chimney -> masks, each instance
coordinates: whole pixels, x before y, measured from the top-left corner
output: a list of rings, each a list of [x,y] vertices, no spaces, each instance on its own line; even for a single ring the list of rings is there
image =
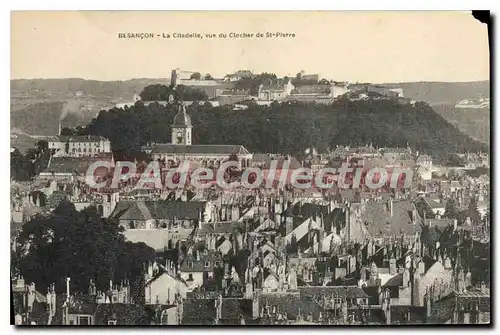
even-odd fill
[[[200,261],[200,251],[198,250],[196,250],[196,260],[199,261]]]
[[[389,273],[390,275],[394,275],[397,274],[396,261],[397,260],[393,257],[391,257],[391,259],[389,261]]]
[[[58,135],[61,135],[62,129],[61,120],[59,120],[58,127]]]
[[[388,208],[389,216],[392,217],[393,215],[393,200],[391,196],[388,201]]]
[[[450,269],[452,268],[451,261],[449,257],[446,257],[445,261],[444,259],[444,268],[446,269]]]

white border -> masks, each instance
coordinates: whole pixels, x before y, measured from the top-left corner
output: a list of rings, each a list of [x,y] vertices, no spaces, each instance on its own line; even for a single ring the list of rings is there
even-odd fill
[[[118,1],[114,3],[105,3],[101,0],[87,0],[83,2],[53,1],[30,1],[18,0],[13,3],[2,1],[1,22],[3,26],[0,30],[0,34],[4,48],[2,54],[2,74],[5,79],[1,81],[1,96],[4,108],[2,115],[3,120],[0,124],[3,129],[2,133],[6,139],[5,143],[10,143],[6,135],[10,133],[9,120],[9,82],[6,78],[10,78],[10,52],[5,51],[10,47],[10,10],[114,10],[156,10],[160,9],[167,10],[469,10],[473,7],[480,9],[490,9],[494,13],[499,13],[500,2],[479,0],[471,1],[458,0],[448,1],[424,0],[404,1],[392,1],[384,0],[372,1],[355,0],[328,2],[321,0],[295,1],[296,0],[282,1],[255,0],[238,2],[234,1],[210,1],[194,0],[177,2],[152,1],[142,2],[127,0]],[[10,233],[9,225],[10,219],[10,200],[8,179],[9,171],[8,163],[1,166],[5,177],[1,179],[2,201],[5,229],[1,260],[4,273],[1,277],[2,292],[8,297],[1,306],[2,328],[9,333],[14,332],[14,327],[10,326],[10,293],[6,291],[10,284],[7,273],[10,266],[10,246],[7,242],[7,237]],[[181,329],[182,332],[219,332],[220,329],[203,328],[205,329]],[[453,334],[457,329],[438,328],[439,334]],[[3,157],[7,157],[9,148],[7,144],[2,144],[1,148]],[[498,257],[493,257],[495,270],[500,268]],[[179,332],[172,329],[155,329],[150,331],[160,333],[160,331]],[[264,332],[289,331],[289,329],[268,329]],[[495,157],[495,176],[499,167],[498,157]],[[500,144],[496,137],[491,141],[498,149]],[[305,331],[332,331],[327,329],[318,329],[310,328]],[[494,94],[495,99],[494,106],[498,106],[497,91],[496,87]],[[404,328],[404,332],[416,332],[421,330]],[[139,332],[139,328],[129,328],[127,332]],[[498,304],[495,309],[495,320],[499,320],[498,316]],[[498,34],[495,34],[495,44],[498,48]],[[494,199],[495,208],[499,208],[497,199]],[[350,328],[334,329],[334,331],[345,330]],[[497,196],[499,190],[494,185]],[[377,332],[373,328],[367,332]],[[45,330],[53,333],[58,330]],[[475,331],[469,327],[468,331]],[[499,217],[497,212],[494,217]],[[496,240],[494,244],[498,247]]]

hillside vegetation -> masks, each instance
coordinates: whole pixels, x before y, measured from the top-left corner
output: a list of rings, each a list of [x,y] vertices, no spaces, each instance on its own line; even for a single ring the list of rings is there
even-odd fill
[[[451,152],[470,150],[485,150],[487,146],[463,134],[425,103],[418,103],[414,106],[397,104],[391,101],[360,101],[352,102],[343,99],[330,106],[322,106],[301,104],[285,105],[274,104],[270,107],[251,106],[246,112],[234,112],[228,107],[197,106],[188,108],[193,124],[193,144],[242,144],[253,152],[269,152],[299,154],[312,145],[321,151],[339,145],[364,145],[404,147],[408,144],[417,150],[438,156],[446,156]],[[140,102],[126,110],[116,109],[101,112],[82,132],[109,137],[115,152],[127,152],[139,150],[141,146],[149,142],[169,142],[171,137],[171,123],[177,110],[175,106],[164,107],[154,104],[146,107]]]
[[[449,122],[457,127],[464,133],[485,143],[490,143],[490,109],[463,109],[455,108],[451,105],[437,105],[432,107],[436,112]]]

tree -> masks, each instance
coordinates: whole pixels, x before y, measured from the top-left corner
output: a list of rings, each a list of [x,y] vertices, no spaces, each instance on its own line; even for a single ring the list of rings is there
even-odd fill
[[[457,201],[453,198],[451,198],[447,200],[445,207],[445,211],[444,216],[448,218],[455,219],[457,219],[458,213],[458,208],[456,202]]]
[[[468,208],[467,214],[470,219],[472,223],[479,224],[481,221],[481,216],[478,210],[477,201],[478,200],[474,197],[472,197]]]
[[[204,80],[213,80],[213,78],[210,74],[206,74],[204,77]]]
[[[70,136],[74,135],[74,133],[72,129],[68,127],[64,127],[63,129],[62,127],[61,134],[59,135],[66,136]]]
[[[270,104],[270,108],[273,109],[278,109],[280,104],[279,103],[279,102],[275,100]]]
[[[70,277],[72,292],[87,292],[89,280],[94,280],[98,289],[104,291],[109,287],[109,280],[118,281],[128,279],[133,286],[142,278],[142,269],[145,262],[154,260],[154,250],[143,244],[137,244],[125,241],[124,236],[119,233],[123,230],[117,224],[101,218],[95,208],[88,208],[80,212],[76,211],[74,204],[64,200],[51,214],[37,216],[24,225],[17,240],[20,246],[17,257],[17,267],[24,278],[29,282],[33,282],[42,289],[55,282],[58,292],[64,291],[65,285],[65,278]]]
[[[190,77],[190,79],[195,80],[201,80],[201,74],[198,72],[193,73]]]
[[[372,142],[374,146],[406,147],[407,143],[415,150],[446,159],[449,152],[485,150],[487,146],[466,136],[439,116],[433,109],[423,104],[420,109],[410,105],[399,105],[391,101],[380,100],[351,102],[347,99],[328,105],[316,105],[299,103],[291,104],[282,104],[272,109],[247,100],[248,110],[243,113],[234,113],[231,106],[213,107],[209,106],[187,107],[194,127],[193,142],[205,144],[243,144],[250,152],[265,152],[297,154],[312,146],[319,148],[334,147],[339,144],[355,146]],[[130,156],[140,151],[142,146],[148,143],[166,143],[171,141],[171,125],[178,108],[174,105],[162,105],[152,104],[141,109],[134,106],[123,109],[114,108],[99,114],[85,129],[85,134],[100,135],[110,139],[113,152]],[[179,84],[175,92],[186,101],[205,101],[206,93]],[[168,99],[167,91],[170,87],[164,86],[165,93],[159,99]],[[143,93],[152,91],[147,86]]]
[[[450,154],[448,157],[448,161],[447,165],[450,166],[461,166],[465,165],[465,160],[464,158],[459,156],[456,154]]]
[[[40,152],[44,152],[44,151],[48,150],[48,142],[45,140],[41,140],[39,141],[38,141],[36,145],[37,145],[38,149]]]
[[[17,181],[27,181],[31,179],[34,175],[34,169],[33,165],[31,161],[27,156],[23,155],[20,151],[16,149],[10,155],[10,172],[11,178]]]

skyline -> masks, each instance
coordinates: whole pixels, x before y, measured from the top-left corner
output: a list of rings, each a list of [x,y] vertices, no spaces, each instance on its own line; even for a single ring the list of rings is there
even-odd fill
[[[297,72],[316,73],[322,78],[340,81],[381,83],[425,81],[452,82],[489,81],[489,53],[487,27],[476,20],[467,12],[197,12],[40,12],[11,12],[11,79],[58,79],[77,78],[102,81],[116,81],[147,78],[169,78],[172,68],[209,73],[217,79],[241,69],[251,70],[255,73],[272,72],[280,76],[295,76]],[[118,39],[118,33],[153,32],[201,33],[277,31],[294,33],[296,38],[270,39],[144,39]],[[41,52],[26,52],[35,49]],[[335,41],[332,45],[324,42]],[[336,48],[342,46],[341,52]]]

